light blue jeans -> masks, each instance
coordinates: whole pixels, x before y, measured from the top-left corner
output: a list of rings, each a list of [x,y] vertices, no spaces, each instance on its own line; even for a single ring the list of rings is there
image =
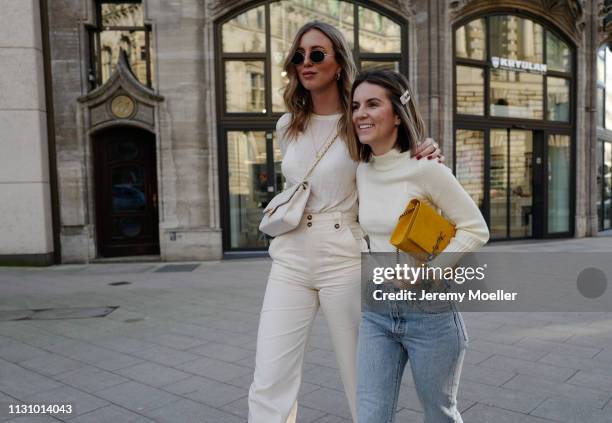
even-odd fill
[[[456,399],[464,355],[468,340],[463,319],[452,302],[429,304],[411,301],[386,301],[378,304],[376,311],[363,311],[360,324],[358,350],[358,379],[357,398],[359,423],[393,423],[404,368],[409,360],[416,389],[424,410],[424,423],[462,422]]]

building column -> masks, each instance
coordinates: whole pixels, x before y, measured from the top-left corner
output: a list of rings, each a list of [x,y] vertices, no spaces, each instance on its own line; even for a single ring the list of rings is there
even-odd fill
[[[452,117],[452,31],[449,24],[448,9],[445,0],[413,0],[410,7],[414,12],[414,17],[410,23],[410,76],[411,82],[417,93],[420,109],[426,124],[426,131],[428,136],[434,138],[441,146],[447,160],[446,164],[451,167],[453,142]]]
[[[49,169],[49,160],[44,68],[39,0],[0,0],[0,7],[0,79],[0,217],[0,264],[22,264],[47,265],[53,263],[53,239]]]
[[[578,81],[577,95],[584,93],[583,99],[584,103],[584,126],[577,122],[577,151],[582,151],[582,159],[584,166],[584,173],[577,171],[577,199],[576,222],[576,236],[597,236],[598,230],[598,221],[596,201],[599,194],[597,187],[597,159],[596,155],[597,141],[597,54],[599,46],[599,37],[598,30],[601,19],[598,15],[597,2],[591,2],[585,9],[585,24],[583,49],[578,49],[579,62],[583,61],[585,79],[583,85]],[[578,100],[577,108],[582,104]],[[580,154],[577,159],[581,159]]]
[[[159,176],[161,185],[163,214],[160,213],[160,240],[161,260],[166,261],[195,260],[216,260],[222,258],[222,232],[219,226],[216,151],[217,140],[214,114],[211,109],[215,107],[214,93],[207,89],[214,77],[214,63],[212,31],[214,24],[206,18],[210,3],[199,0],[183,0],[178,7],[169,8],[166,1],[148,0],[147,15],[154,23],[156,55],[156,88],[165,100],[160,106],[159,133],[161,172]]]

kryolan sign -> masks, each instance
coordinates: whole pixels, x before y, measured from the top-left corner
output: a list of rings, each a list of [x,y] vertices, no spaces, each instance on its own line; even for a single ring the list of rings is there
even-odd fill
[[[493,56],[491,60],[493,68],[499,68],[517,71],[521,71],[539,73],[547,73],[547,64],[534,63],[526,61],[504,58],[497,57]]]

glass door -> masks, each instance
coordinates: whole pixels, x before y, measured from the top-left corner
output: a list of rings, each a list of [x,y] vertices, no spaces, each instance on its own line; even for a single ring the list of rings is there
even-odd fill
[[[94,138],[94,152],[96,199],[96,213],[98,254],[102,257],[111,257],[141,255],[159,255],[159,228],[155,141],[154,134],[141,129],[122,127],[116,127],[97,133]]]
[[[553,235],[566,233],[570,233],[570,221],[571,211],[570,207],[571,191],[570,139],[570,135],[549,134],[547,139],[547,230],[548,235]]]
[[[508,129],[496,129],[490,131],[490,153],[489,166],[490,170],[489,193],[489,201],[490,235],[491,239],[504,239],[509,237],[508,230],[509,225],[508,214]]]
[[[226,149],[225,153],[226,167],[226,198],[224,206],[223,221],[225,250],[254,250],[267,248],[269,241],[265,235],[258,230],[263,210],[274,195],[282,189],[283,182],[280,170],[281,153],[273,132],[269,130],[227,130],[226,135]]]
[[[526,238],[533,237],[534,214],[533,205],[534,198],[533,189],[533,151],[534,143],[532,131],[518,130],[509,130],[509,166],[510,208],[510,238]]]
[[[489,197],[489,211],[491,239],[499,239],[531,238],[534,234],[534,202],[533,169],[534,147],[533,132],[528,130],[506,129],[491,129],[490,134],[490,151],[489,170],[490,174]]]

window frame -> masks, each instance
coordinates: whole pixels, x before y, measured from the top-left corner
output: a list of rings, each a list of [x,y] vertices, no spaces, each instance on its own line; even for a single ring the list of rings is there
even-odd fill
[[[89,65],[88,80],[91,90],[103,85],[102,78],[102,50],[100,34],[105,31],[139,31],[144,32],[145,38],[146,60],[146,86],[152,89],[152,81],[151,37],[152,29],[151,25],[145,22],[144,11],[144,2],[141,0],[95,0],[95,25],[87,25],[87,29],[89,37]],[[143,26],[102,26],[102,4],[125,4],[141,4],[143,8]],[[139,58],[142,51],[138,51]]]
[[[284,0],[268,0],[251,3],[233,10],[216,21],[214,26],[215,62],[217,95],[216,102],[218,113],[218,120],[228,123],[237,122],[245,122],[245,128],[252,117],[256,122],[260,122],[264,119],[271,123],[275,123],[284,112],[273,111],[272,96],[272,74],[270,11],[270,5]],[[369,2],[363,1],[340,0],[353,5],[353,37],[354,41],[353,56],[359,70],[361,70],[361,61],[399,61],[399,68],[401,73],[408,75],[408,22],[400,16],[394,15]],[[225,66],[226,60],[240,60],[247,61],[264,60],[265,104],[266,113],[240,112],[227,112],[225,95],[226,89]],[[247,53],[223,52],[222,28],[225,23],[250,10],[264,6],[265,39],[265,52]],[[367,8],[391,20],[400,26],[401,32],[401,51],[397,53],[359,53],[359,6]]]
[[[219,171],[219,189],[223,252],[257,251],[264,250],[260,248],[236,248],[231,246],[231,229],[229,219],[229,205],[227,142],[228,131],[265,131],[268,142],[268,171],[276,183],[276,172],[274,168],[273,142],[275,134],[275,124],[284,112],[273,111],[272,85],[271,16],[270,5],[280,0],[251,1],[246,5],[234,9],[217,19],[214,24],[215,84],[215,96],[217,135],[217,163]],[[356,0],[342,0],[353,5],[353,30],[354,47],[352,53],[359,70],[363,61],[398,61],[400,72],[409,76],[409,43],[408,22],[405,18],[394,14],[371,2]],[[264,60],[265,113],[226,112],[226,90],[225,63],[229,60]],[[235,53],[223,52],[222,45],[223,25],[243,13],[264,5],[265,43],[265,51],[261,53]],[[360,53],[359,48],[359,6],[365,7],[399,24],[401,40],[399,53]]]
[[[525,13],[498,11],[492,13],[467,17],[457,22],[452,29],[452,49],[453,55],[452,74],[453,88],[452,93],[453,121],[462,120],[470,121],[479,120],[486,122],[496,121],[505,122],[518,121],[522,123],[537,122],[540,127],[543,125],[558,128],[573,128],[575,119],[575,107],[576,103],[575,94],[576,79],[573,74],[576,67],[576,49],[572,42],[549,23],[533,15]],[[542,119],[522,118],[516,117],[494,116],[491,113],[490,97],[491,93],[491,72],[492,68],[491,61],[491,31],[490,18],[496,16],[514,16],[518,18],[530,20],[543,27],[542,36],[542,56],[547,64],[547,37],[549,32],[567,44],[570,49],[570,72],[564,72],[548,70],[543,75]],[[484,115],[474,115],[457,113],[457,66],[477,67],[484,71]],[[456,53],[456,31],[476,19],[485,19],[485,60],[458,57]],[[570,110],[568,121],[555,121],[547,118],[548,110],[548,77],[554,77],[569,80],[570,93],[569,106]]]
[[[453,56],[452,69],[453,145],[452,152],[454,173],[456,169],[456,135],[458,130],[481,130],[485,132],[485,150],[484,197],[485,211],[483,215],[486,221],[490,223],[490,170],[488,165],[490,158],[490,131],[496,129],[521,129],[534,131],[538,138],[534,138],[534,144],[539,143],[543,147],[550,134],[570,136],[570,227],[567,233],[549,233],[547,219],[543,220],[538,228],[534,228],[533,238],[543,238],[548,239],[572,236],[575,232],[576,184],[576,89],[577,79],[573,74],[577,66],[577,47],[573,42],[551,23],[533,14],[508,9],[468,16],[456,22],[452,28],[452,48]],[[546,58],[547,52],[546,37],[549,32],[567,44],[570,49],[570,72],[548,71],[543,76],[543,119],[532,119],[513,117],[491,116],[490,111],[490,85],[491,53],[489,16],[509,15],[531,20],[543,27],[543,57]],[[457,113],[457,77],[456,70],[458,65],[476,66],[484,69],[485,115],[481,116]],[[456,30],[476,19],[485,19],[486,25],[485,32],[486,39],[485,60],[478,60],[456,57]],[[558,77],[570,80],[569,121],[546,120],[548,109],[547,77]],[[542,151],[542,162],[547,163],[547,153]],[[540,205],[543,213],[549,205],[544,203]],[[548,189],[545,180],[541,190]]]

